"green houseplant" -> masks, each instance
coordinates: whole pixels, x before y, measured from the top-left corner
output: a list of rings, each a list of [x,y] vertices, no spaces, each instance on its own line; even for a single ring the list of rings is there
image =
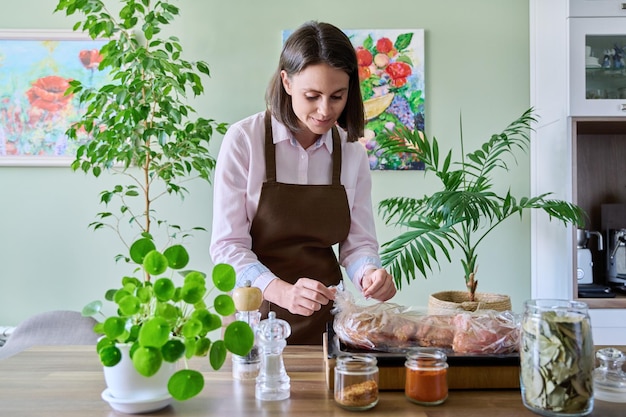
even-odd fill
[[[498,194],[494,187],[493,179],[496,174],[509,169],[507,163],[514,159],[516,151],[526,151],[530,143],[531,123],[536,121],[530,108],[500,133],[493,135],[478,148],[472,152],[465,154],[462,127],[460,136],[462,156],[460,160],[453,159],[452,149],[441,159],[439,144],[436,138],[428,138],[424,133],[401,127],[385,131],[376,138],[379,150],[384,154],[403,152],[416,155],[424,163],[426,174],[433,173],[441,183],[441,190],[420,198],[402,197],[387,198],[379,203],[379,210],[386,223],[405,227],[406,231],[382,245],[382,263],[389,267],[399,288],[403,277],[409,282],[416,277],[416,269],[424,276],[438,263],[440,253],[451,263],[451,250],[458,246],[462,252],[461,260],[469,301],[474,301],[478,281],[476,277],[478,255],[477,248],[490,232],[509,217],[516,214],[522,215],[527,209],[542,209],[552,218],[560,220],[565,224],[583,225],[585,215],[581,208],[569,202],[549,198],[550,192],[534,197],[514,197],[510,191]]]
[[[101,193],[101,203],[107,207],[90,226],[94,229],[111,228],[118,234],[126,249],[115,258],[131,266],[131,272],[122,278],[120,287],[106,292],[105,299],[114,303],[115,313],[96,326],[96,331],[103,334],[97,349],[104,366],[114,366],[122,359],[118,343],[132,344],[130,353],[134,367],[143,376],[153,376],[164,362],[185,361],[193,356],[208,356],[213,369],[221,368],[229,351],[241,355],[247,354],[253,345],[254,335],[247,323],[233,322],[225,329],[222,339],[210,340],[209,333],[222,327],[222,317],[235,313],[233,300],[228,293],[235,285],[235,272],[229,265],[216,265],[212,273],[212,289],[204,272],[183,269],[188,265],[189,255],[184,243],[191,233],[202,231],[199,227],[184,228],[159,217],[154,203],[168,196],[182,198],[188,193],[184,182],[197,178],[209,181],[215,162],[208,149],[209,141],[215,131],[224,133],[226,126],[213,120],[199,117],[192,119],[195,111],[188,101],[187,94],[201,95],[204,91],[201,76],[210,74],[206,62],[189,62],[182,58],[182,47],[177,37],[163,37],[162,30],[180,11],[172,2],[148,0],[120,0],[111,6],[119,9],[117,14],[108,9],[111,3],[98,0],[59,0],[55,11],[71,15],[78,13],[85,17],[72,28],[88,33],[91,38],[109,40],[99,51],[91,51],[91,61],[97,63],[100,70],[108,70],[111,82],[97,89],[72,80],[67,91],[84,109],[82,117],[66,131],[70,138],[80,143],[72,168],[98,177],[105,172],[117,173],[124,181]],[[204,377],[197,370],[181,369],[169,379],[168,389],[173,398],[184,400],[196,395],[203,389]],[[84,315],[101,313],[102,303],[98,301],[85,306]],[[210,304],[208,297],[215,287],[220,292]],[[181,284],[176,284],[175,272],[180,272]]]

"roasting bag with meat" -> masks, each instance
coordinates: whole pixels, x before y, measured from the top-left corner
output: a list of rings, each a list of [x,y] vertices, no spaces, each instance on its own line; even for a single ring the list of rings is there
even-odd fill
[[[448,349],[456,353],[489,354],[504,354],[518,351],[520,323],[519,317],[511,311],[480,310],[475,312],[467,312],[463,310],[442,310],[434,312],[424,308],[403,306],[387,302],[381,302],[370,305],[357,305],[350,291],[338,291],[335,300],[333,329],[339,340],[351,347],[387,352],[397,351],[413,347],[426,346]]]

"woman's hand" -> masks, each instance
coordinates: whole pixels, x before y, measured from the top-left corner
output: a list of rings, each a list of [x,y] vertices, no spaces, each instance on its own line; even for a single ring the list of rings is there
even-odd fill
[[[310,316],[334,299],[336,289],[330,289],[318,281],[307,278],[300,278],[295,284],[291,284],[279,279],[274,279],[266,288],[263,295],[266,300],[287,310],[291,313],[304,316]]]
[[[384,269],[373,269],[366,272],[361,282],[361,285],[363,289],[363,296],[367,298],[373,298],[380,301],[386,301],[392,298],[396,293],[396,288],[392,276]]]

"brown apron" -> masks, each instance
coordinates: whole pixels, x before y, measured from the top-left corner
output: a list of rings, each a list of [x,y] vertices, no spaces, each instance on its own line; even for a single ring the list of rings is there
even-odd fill
[[[276,181],[276,164],[270,113],[265,114],[265,148],[266,180],[262,187],[257,212],[251,224],[252,250],[261,262],[266,266],[279,278],[294,285],[301,276],[314,279],[327,286],[338,284],[342,277],[339,264],[332,248],[333,245],[346,239],[350,226],[350,212],[345,189],[340,183],[341,165],[341,143],[336,127],[332,128],[333,150],[333,169],[331,185],[304,185],[280,183]],[[261,309],[264,319],[270,310],[276,312],[276,316],[285,320],[291,325],[292,333],[287,340],[288,344],[305,344],[318,345],[322,344],[322,336],[328,322],[332,321],[332,301],[310,317],[292,314],[287,310],[264,301]]]

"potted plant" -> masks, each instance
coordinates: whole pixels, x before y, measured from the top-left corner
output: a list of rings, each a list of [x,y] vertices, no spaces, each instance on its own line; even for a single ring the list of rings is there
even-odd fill
[[[478,257],[477,248],[490,232],[512,215],[522,215],[526,209],[542,209],[552,218],[582,227],[584,223],[584,213],[580,207],[568,202],[549,198],[551,192],[534,197],[514,197],[508,189],[506,193],[498,193],[494,188],[493,178],[497,173],[508,170],[508,161],[514,158],[516,151],[527,151],[530,141],[531,123],[536,121],[530,108],[500,133],[493,135],[476,150],[461,156],[460,160],[454,160],[451,149],[442,159],[437,138],[429,138],[422,132],[414,131],[402,126],[383,132],[376,138],[379,150],[384,156],[402,152],[414,155],[425,164],[425,174],[432,173],[441,183],[441,190],[420,198],[402,197],[387,198],[379,203],[379,210],[386,224],[402,226],[408,229],[395,238],[383,244],[381,256],[383,264],[389,267],[399,289],[405,276],[407,283],[416,278],[416,270],[425,276],[439,260],[441,253],[451,263],[451,250],[457,247],[462,251],[461,263],[463,267],[468,302],[474,302],[476,298]],[[465,153],[461,122],[461,152]]]
[[[120,287],[107,292],[105,298],[114,303],[116,312],[95,327],[103,336],[96,348],[105,367],[115,366],[122,359],[121,346],[129,346],[134,367],[141,375],[152,377],[167,362],[185,361],[195,355],[208,356],[213,369],[221,368],[228,351],[245,356],[253,345],[254,335],[247,323],[235,321],[227,326],[221,338],[209,339],[209,333],[222,327],[222,317],[235,313],[233,300],[228,293],[235,285],[235,272],[229,265],[216,265],[212,272],[212,284],[221,292],[210,302],[211,286],[203,272],[185,269],[190,258],[184,243],[198,227],[185,228],[158,216],[155,203],[169,196],[183,198],[188,191],[183,184],[194,177],[209,181],[215,162],[208,149],[209,141],[215,131],[224,133],[226,126],[213,120],[199,117],[192,119],[195,110],[187,101],[187,92],[198,96],[204,92],[201,75],[210,75],[206,62],[190,62],[183,59],[181,45],[176,37],[160,37],[163,28],[179,14],[179,8],[169,1],[135,0],[120,0],[115,15],[102,0],[59,0],[55,12],[80,13],[85,17],[74,25],[74,30],[86,31],[91,38],[109,40],[99,51],[90,51],[90,61],[98,63],[99,70],[108,70],[112,81],[97,90],[73,80],[65,93],[74,97],[85,112],[68,130],[68,137],[81,143],[71,167],[97,177],[106,172],[118,174],[124,181],[101,193],[100,201],[107,207],[90,226],[94,229],[112,228],[125,246],[124,252],[115,258],[130,265],[130,273],[122,278]],[[198,370],[181,369],[169,377],[168,390],[172,397],[183,400],[193,397],[203,389],[204,379]],[[84,315],[101,313],[102,302],[93,302],[85,308]],[[175,272],[180,272],[180,284],[176,284]]]

